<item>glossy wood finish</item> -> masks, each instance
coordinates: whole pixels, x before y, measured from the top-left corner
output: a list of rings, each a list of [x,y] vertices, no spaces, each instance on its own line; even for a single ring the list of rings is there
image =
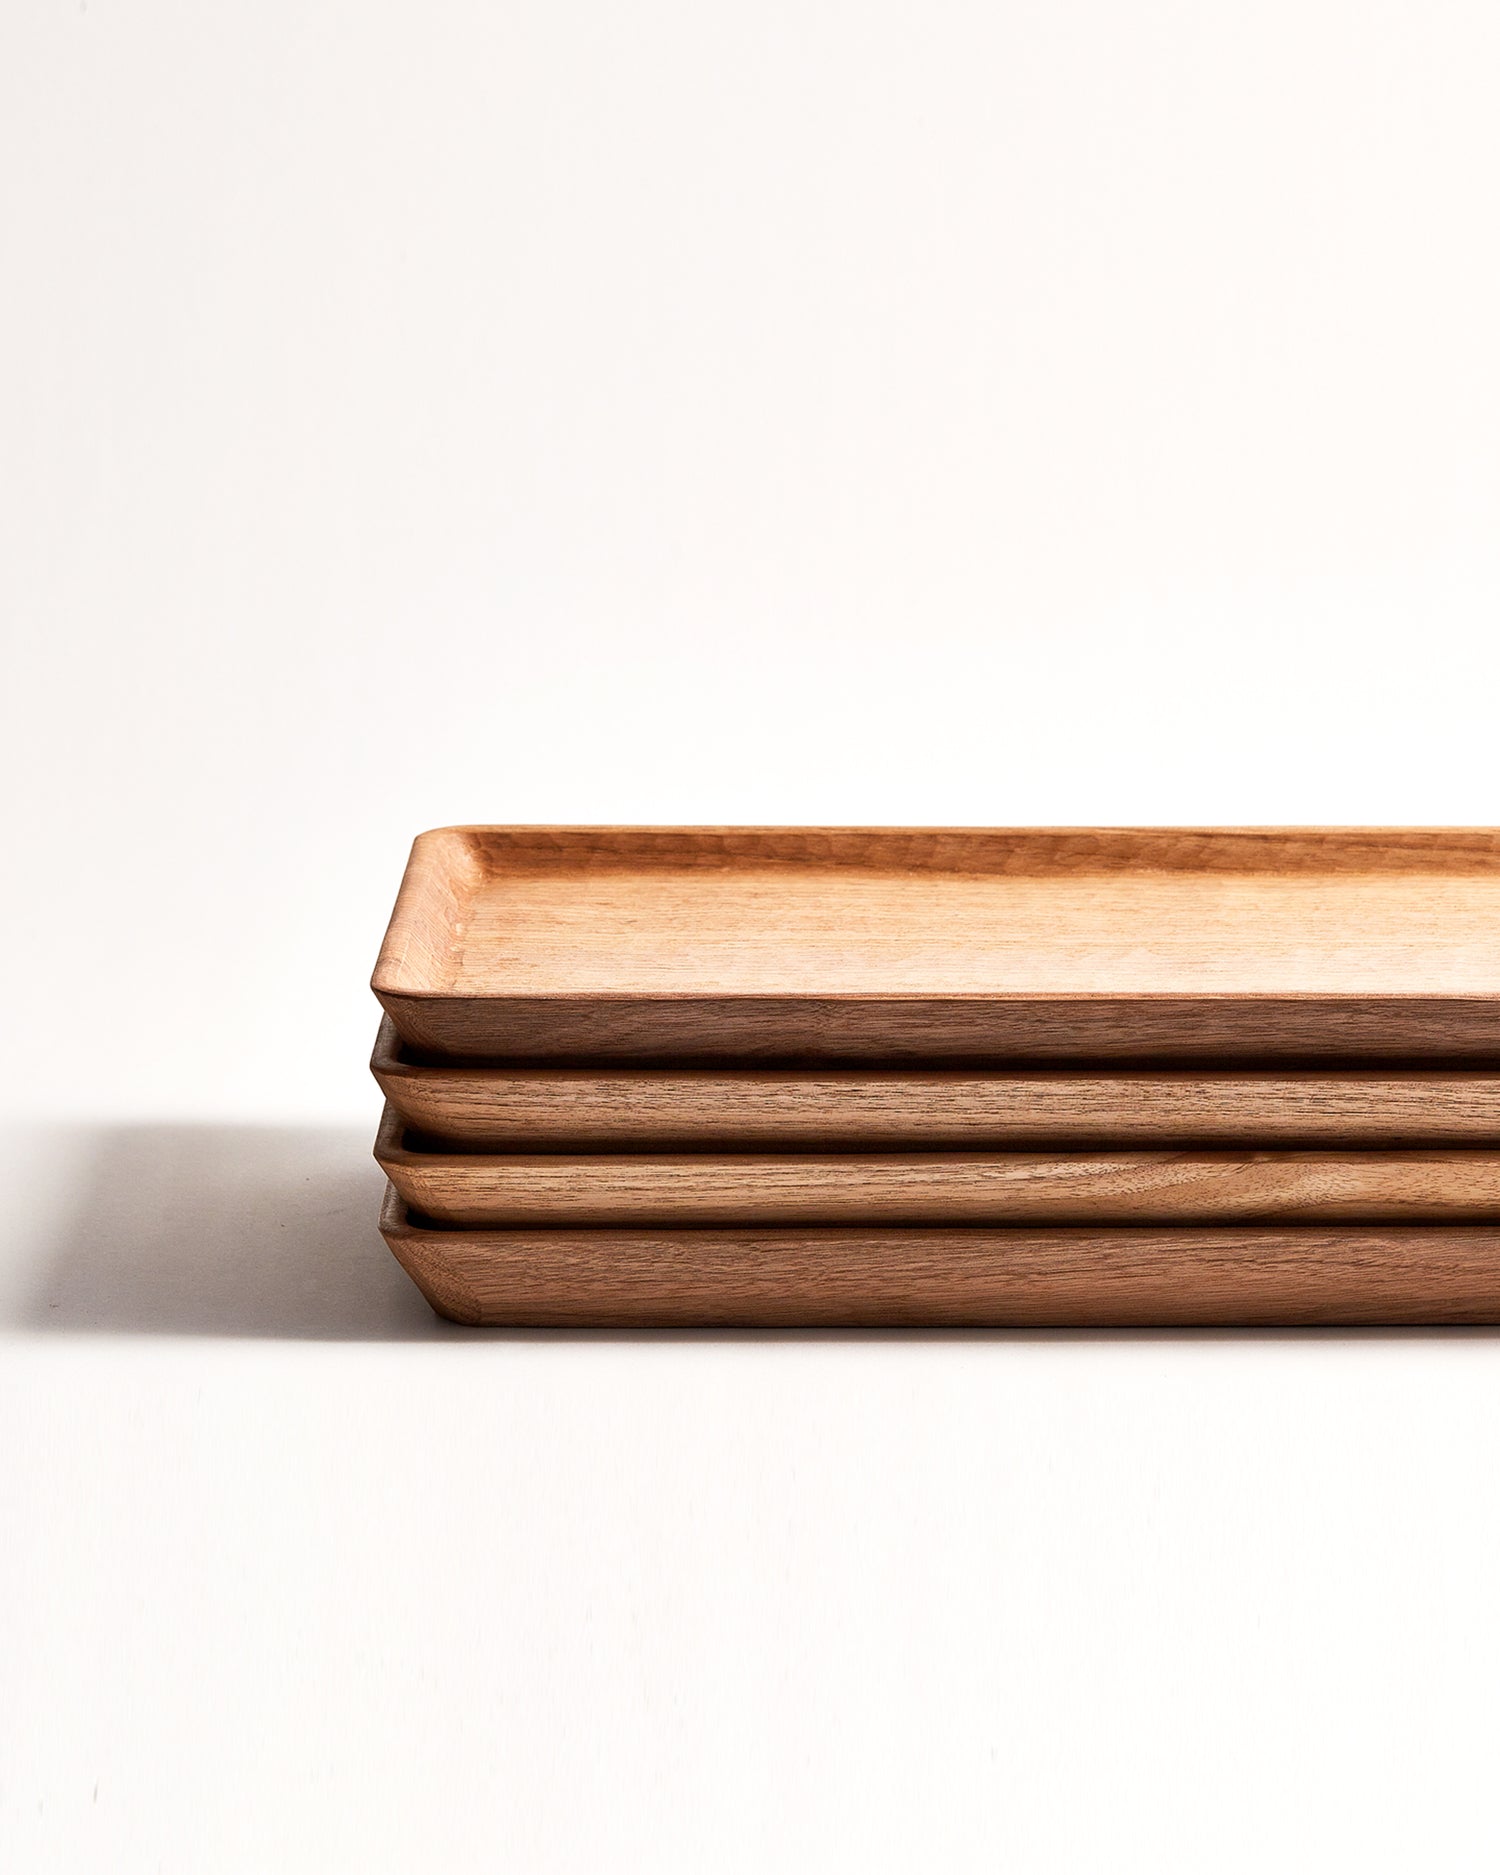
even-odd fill
[[[1210,1221],[1235,1219],[1500,1220],[1500,1151],[1301,1152],[1209,1151],[867,1154],[485,1154],[426,1149],[405,1138],[400,1117],[387,1107],[374,1155],[407,1203],[437,1221],[456,1225],[657,1224],[670,1225]]]
[[[999,1147],[1337,1143],[1348,1146],[1500,1143],[1500,1071],[1490,1067],[1125,1068],[1118,1064],[971,1070],[907,1067],[707,1068],[480,1066],[423,1063],[404,1047],[388,1016],[382,1021],[370,1067],[390,1105],[421,1133],[494,1150],[662,1150],[715,1146],[741,1150],[912,1149]]]
[[[439,1313],[461,1324],[565,1328],[898,1327],[1143,1327],[1500,1323],[1500,1227],[1487,1225],[1109,1228],[451,1230],[413,1218],[392,1188],[382,1213],[382,1230],[392,1251]]]
[[[1500,1056],[1500,834],[1493,829],[684,829],[471,827],[438,830],[416,841],[373,983],[404,1039],[438,1056],[611,1060],[1207,1057]]]

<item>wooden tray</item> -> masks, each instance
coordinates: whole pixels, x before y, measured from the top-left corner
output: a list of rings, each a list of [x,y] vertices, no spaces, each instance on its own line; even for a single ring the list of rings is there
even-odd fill
[[[1500,1151],[1303,1152],[1203,1151],[1044,1153],[551,1155],[467,1153],[427,1149],[407,1136],[398,1114],[386,1107],[374,1155],[403,1199],[434,1221],[460,1226],[838,1224],[1211,1222],[1230,1219],[1500,1220]]]
[[[568,1327],[1138,1327],[1500,1323],[1500,1226],[1369,1226],[1331,1230],[1302,1226],[1050,1229],[972,1228],[452,1230],[413,1217],[390,1187],[380,1224],[388,1245],[439,1314],[469,1325]]]
[[[1122,1067],[1118,1064],[974,1070],[879,1066],[792,1068],[466,1066],[424,1064],[407,1049],[387,1016],[382,1020],[370,1068],[392,1107],[416,1130],[436,1137],[497,1150],[668,1149],[719,1145],[730,1149],[913,1148],[1039,1145],[1120,1147],[1131,1144],[1378,1145],[1500,1142],[1500,1071],[1492,1067],[1375,1066],[1289,1069]]]
[[[426,833],[415,843],[373,983],[404,1039],[435,1055],[524,1059],[912,1058],[1500,1055],[1500,833],[1493,829],[984,830],[527,828],[467,827]]]

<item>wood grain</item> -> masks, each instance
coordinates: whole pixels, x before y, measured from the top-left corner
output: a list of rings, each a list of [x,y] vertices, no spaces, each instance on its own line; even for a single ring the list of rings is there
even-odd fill
[[[390,1188],[381,1227],[392,1251],[439,1314],[468,1325],[552,1327],[809,1328],[1330,1326],[1500,1323],[1500,1226],[1472,1225],[1107,1228],[450,1230],[415,1220]]]
[[[1050,830],[449,828],[417,839],[373,981],[404,1039],[438,1056],[619,1060],[794,1056],[822,1059],[1410,1055],[1500,1055],[1500,834],[1492,829],[1074,829]]]
[[[1500,1071],[1492,1067],[1368,1066],[1336,1068],[1122,1067],[1118,1063],[974,1070],[909,1067],[738,1068],[609,1066],[597,1068],[428,1064],[410,1054],[386,1016],[381,1024],[370,1068],[391,1106],[418,1132],[491,1150],[670,1150],[675,1147],[776,1150],[1068,1147],[1176,1144],[1395,1146],[1500,1142]]]
[[[673,1225],[1211,1221],[1237,1219],[1500,1220],[1500,1151],[1219,1151],[866,1154],[484,1154],[427,1149],[407,1139],[399,1116],[387,1107],[374,1155],[407,1204],[437,1221],[454,1225],[651,1224]]]

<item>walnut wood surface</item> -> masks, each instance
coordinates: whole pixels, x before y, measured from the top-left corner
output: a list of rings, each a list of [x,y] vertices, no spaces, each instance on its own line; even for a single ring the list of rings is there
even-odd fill
[[[1213,1221],[1235,1219],[1500,1220],[1500,1151],[1219,1151],[866,1154],[483,1154],[426,1149],[405,1139],[400,1117],[387,1107],[374,1155],[407,1204],[437,1221],[455,1225],[648,1224],[670,1225]]]
[[[405,1040],[439,1056],[618,1059],[798,1056],[826,1058],[1500,1054],[1500,834],[1492,829],[1057,829],[1049,830],[448,828],[418,838],[373,982]]]
[[[1174,1228],[900,1228],[451,1230],[413,1219],[391,1188],[381,1228],[392,1251],[439,1314],[469,1325],[582,1327],[1141,1327],[1500,1323],[1500,1227],[1484,1225],[1362,1226],[1334,1230],[1305,1226],[1186,1226]]]
[[[389,1103],[414,1129],[435,1137],[498,1150],[670,1149],[675,1147],[777,1150],[975,1147],[1338,1143],[1347,1146],[1500,1142],[1500,1071],[1492,1067],[1371,1066],[1295,1069],[1121,1067],[1116,1064],[969,1070],[877,1066],[805,1068],[496,1067],[425,1064],[409,1054],[388,1017],[383,1019],[370,1066]]]

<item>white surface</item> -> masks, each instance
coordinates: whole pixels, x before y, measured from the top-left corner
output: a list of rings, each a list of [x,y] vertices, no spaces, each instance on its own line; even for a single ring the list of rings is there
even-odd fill
[[[1493,730],[1500,567],[1499,13],[1485,5],[846,4],[164,5],[14,0],[0,19],[0,601],[5,609],[4,1338],[0,1345],[0,1867],[30,1871],[1011,1869],[1493,1869],[1500,1342],[1491,1336],[548,1339],[465,1336],[430,1319],[375,1237],[368,973],[411,833],[450,820],[1014,822],[1500,822]]]

